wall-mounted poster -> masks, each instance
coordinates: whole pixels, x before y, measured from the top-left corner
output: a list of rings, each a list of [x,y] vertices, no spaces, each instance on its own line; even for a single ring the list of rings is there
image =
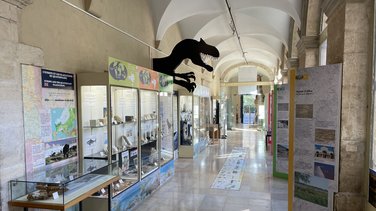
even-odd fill
[[[109,80],[110,84],[138,88],[139,84],[139,78],[138,73],[136,69],[136,65],[120,60],[115,58],[109,57],[108,69],[109,75]]]
[[[74,84],[74,75],[69,73],[58,72],[28,65],[22,65],[22,79],[23,101],[24,117],[25,139],[26,170],[29,172],[50,164],[58,163],[63,160],[67,162],[72,159],[76,159],[77,155],[77,118],[75,97]]]
[[[165,92],[173,92],[173,77],[169,75],[161,73],[157,73],[159,74],[159,90]]]
[[[273,107],[274,105],[273,98],[274,100],[273,93],[274,95],[273,90],[272,92],[268,94],[269,101],[268,102],[268,112],[267,117],[268,121],[267,125],[267,129],[271,131],[273,130],[272,125],[272,124],[274,121],[272,120],[273,116]]]
[[[342,64],[330,65],[303,69],[299,69],[293,79],[295,84],[294,139],[294,161],[293,165],[294,177],[292,181],[294,185],[294,193],[293,206],[294,210],[333,210],[333,193],[338,191],[338,177],[340,122],[341,90],[341,76]]]
[[[153,90],[159,90],[159,81],[158,72],[139,66],[136,67],[139,80],[139,88]]]
[[[289,129],[288,125],[289,121],[289,102],[290,98],[289,92],[290,92],[288,83],[281,85],[275,85],[274,90],[274,105],[275,109],[274,114],[274,127],[273,132],[274,130],[273,140],[274,145],[273,168],[273,176],[287,179],[288,169],[288,163],[289,141]]]

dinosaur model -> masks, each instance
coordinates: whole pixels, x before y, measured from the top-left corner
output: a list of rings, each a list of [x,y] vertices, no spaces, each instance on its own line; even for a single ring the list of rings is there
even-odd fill
[[[169,56],[162,58],[153,58],[153,68],[154,70],[168,75],[173,76],[173,82],[186,88],[189,92],[193,92],[196,87],[195,83],[190,81],[192,78],[193,82],[196,78],[194,72],[182,73],[176,73],[175,70],[180,64],[180,63],[186,59],[190,59],[193,63],[204,68],[208,71],[212,72],[214,68],[204,62],[208,58],[218,58],[220,54],[217,48],[208,44],[202,39],[198,41],[191,39],[186,39],[179,42],[174,48]]]

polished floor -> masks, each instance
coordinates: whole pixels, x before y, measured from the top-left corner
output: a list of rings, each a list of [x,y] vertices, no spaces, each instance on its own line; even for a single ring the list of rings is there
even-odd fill
[[[272,173],[272,157],[269,151],[265,150],[264,133],[241,125],[232,131],[228,131],[228,139],[220,141],[220,144],[210,146],[195,159],[178,159],[175,164],[175,175],[171,180],[161,187],[149,198],[136,208],[136,210],[145,211],[151,211],[158,210],[162,211],[197,210],[203,211],[207,210],[218,211],[280,211],[287,210],[287,180],[273,178]],[[240,190],[231,190],[211,189],[212,184],[223,165],[228,154],[237,146],[242,147],[247,147],[247,157],[242,181]]]

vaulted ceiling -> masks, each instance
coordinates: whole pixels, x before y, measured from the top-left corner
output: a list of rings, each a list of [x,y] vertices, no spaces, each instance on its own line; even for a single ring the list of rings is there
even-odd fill
[[[220,52],[220,56],[219,60],[213,62],[214,71],[222,75],[222,80],[226,78],[230,78],[228,74],[234,75],[239,67],[248,66],[256,66],[260,72],[259,74],[265,75],[269,80],[273,80],[283,57],[283,45],[288,51],[288,46],[290,23],[290,19],[294,20],[296,25],[300,27],[300,22],[301,0],[226,0],[180,0],[149,0],[151,6],[154,14],[155,30],[157,40],[162,40],[167,30],[175,24],[179,25],[183,39],[203,39],[209,44],[216,46]],[[237,33],[233,30],[235,25]],[[232,24],[232,17],[234,21]]]

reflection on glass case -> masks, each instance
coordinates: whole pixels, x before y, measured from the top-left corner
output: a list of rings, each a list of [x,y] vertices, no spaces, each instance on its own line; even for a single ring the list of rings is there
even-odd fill
[[[199,108],[200,112],[200,122],[199,137],[200,147],[200,151],[204,149],[205,147],[209,142],[209,127],[211,119],[211,115],[210,102],[211,102],[209,97],[201,97],[200,100],[200,104]]]
[[[133,176],[129,176],[130,171],[124,171],[124,166],[120,165],[120,162],[114,162],[106,168],[100,169],[94,173],[105,174],[111,174],[115,176],[121,176],[111,184],[111,190],[112,195],[111,196],[113,197],[119,194],[137,182],[137,175]],[[94,197],[104,198],[108,198],[108,189],[102,189],[93,194]],[[123,165],[129,165],[129,163],[125,164]],[[137,163],[137,157],[136,159],[135,157],[136,161]]]
[[[10,203],[12,206],[40,208],[60,210],[64,210],[91,196],[94,193],[101,190],[107,191],[111,183],[119,180],[118,176],[111,175],[111,172],[107,171],[108,162],[101,160],[92,161],[87,160],[84,161],[83,170],[86,173],[80,173],[82,169],[78,166],[78,162],[70,163],[64,166],[52,169],[44,169],[22,178],[15,179],[10,181],[11,199]],[[96,171],[86,171],[91,165],[95,165],[95,167],[90,167]],[[104,171],[101,173],[98,171]]]
[[[193,115],[192,110],[193,106],[192,105],[192,96],[180,96],[179,101],[180,99],[180,145],[192,145],[193,143],[193,131],[192,127],[193,119],[192,115]]]
[[[198,153],[199,131],[200,127],[199,120],[199,97],[194,95],[187,94],[185,95],[179,95],[180,121],[180,138],[179,157],[194,158]]]
[[[180,120],[180,136],[179,153],[179,157],[191,158],[195,158],[200,152],[204,150],[208,143],[209,139],[208,127],[210,123],[210,92],[209,88],[202,86],[198,85],[193,93],[188,93],[184,90],[179,91],[179,98]]]
[[[172,93],[162,92],[159,93],[160,96],[159,105],[159,111],[161,127],[161,165],[162,165],[173,159],[173,131],[174,133],[172,113],[173,112],[172,105]]]
[[[159,137],[158,110],[158,93],[153,91],[140,90],[140,104],[141,112],[140,110],[141,118],[140,138],[141,144],[141,173],[142,177],[146,176],[150,172],[158,168],[159,162],[158,141]]]
[[[196,148],[196,144],[198,144],[199,140],[200,123],[199,112],[199,102],[200,104],[199,98],[198,96],[194,96],[193,105],[193,120],[194,124],[193,125],[194,131],[193,140],[193,144]]]

